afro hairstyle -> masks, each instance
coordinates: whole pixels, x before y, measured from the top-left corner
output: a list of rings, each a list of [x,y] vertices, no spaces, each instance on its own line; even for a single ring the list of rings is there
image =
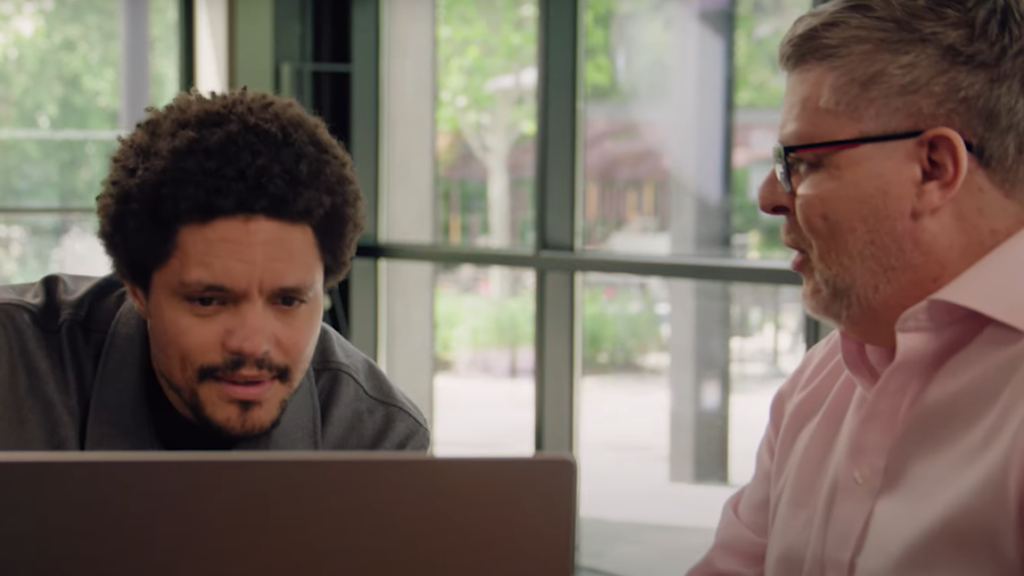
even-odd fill
[[[147,116],[129,136],[119,138],[120,146],[110,159],[110,170],[97,199],[99,235],[117,273],[125,281],[148,292],[153,274],[171,258],[180,228],[190,224],[202,224],[226,217],[257,216],[311,226],[323,261],[325,285],[333,285],[347,274],[364,224],[363,203],[350,155],[330,133],[325,123],[290,98],[244,89],[205,96],[194,90],[179,95],[163,109],[147,109]]]

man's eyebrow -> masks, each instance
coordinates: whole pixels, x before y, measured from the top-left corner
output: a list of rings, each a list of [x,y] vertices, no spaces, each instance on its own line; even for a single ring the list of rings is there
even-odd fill
[[[197,281],[184,281],[179,283],[179,291],[187,293],[194,293],[211,294],[228,295],[237,293],[237,291],[223,285],[209,282]],[[293,296],[307,296],[313,293],[315,288],[315,284],[300,284],[296,285],[289,285],[273,288],[269,293],[276,296],[284,295]]]
[[[179,290],[186,292],[217,293],[218,294],[228,294],[233,292],[231,289],[223,285],[200,281],[185,281],[179,283]]]
[[[284,286],[276,288],[271,292],[276,295],[305,296],[310,295],[314,290],[314,285],[310,284],[304,284],[302,285]]]

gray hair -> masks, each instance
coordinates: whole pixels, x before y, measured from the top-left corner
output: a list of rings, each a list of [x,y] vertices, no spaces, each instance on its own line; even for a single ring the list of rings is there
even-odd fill
[[[781,69],[788,72],[814,68],[833,70],[836,74],[823,104],[840,110],[868,114],[900,125],[893,129],[925,129],[940,125],[953,128],[975,144],[978,161],[998,183],[1024,200],[1024,8],[1024,0],[834,0],[800,16],[782,41],[779,57]]]

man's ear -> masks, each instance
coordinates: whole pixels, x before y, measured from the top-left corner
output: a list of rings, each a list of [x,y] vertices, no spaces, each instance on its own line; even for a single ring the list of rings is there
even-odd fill
[[[946,205],[962,188],[968,172],[970,159],[964,140],[958,132],[948,128],[937,128],[925,132],[920,138],[920,147],[918,157],[921,176],[920,187],[916,196],[913,213],[914,217],[921,217],[932,213]]]
[[[145,320],[149,321],[147,298],[143,290],[137,286],[125,280],[123,281],[128,295],[137,311]]]

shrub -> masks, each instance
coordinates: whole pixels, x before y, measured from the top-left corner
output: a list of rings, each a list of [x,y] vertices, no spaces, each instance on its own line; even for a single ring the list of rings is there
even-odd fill
[[[644,288],[636,286],[588,286],[584,292],[582,334],[582,360],[584,372],[633,370],[638,368],[640,359],[646,354],[662,347],[663,343],[651,296]]]
[[[664,346],[651,296],[642,286],[589,286],[584,290],[582,327],[582,360],[584,372],[625,371],[637,369],[643,356]],[[535,327],[533,292],[522,292],[510,298],[496,299],[481,295],[438,288],[435,292],[435,355],[440,365],[447,365],[453,361],[457,352],[504,349],[512,350],[533,344]]]

